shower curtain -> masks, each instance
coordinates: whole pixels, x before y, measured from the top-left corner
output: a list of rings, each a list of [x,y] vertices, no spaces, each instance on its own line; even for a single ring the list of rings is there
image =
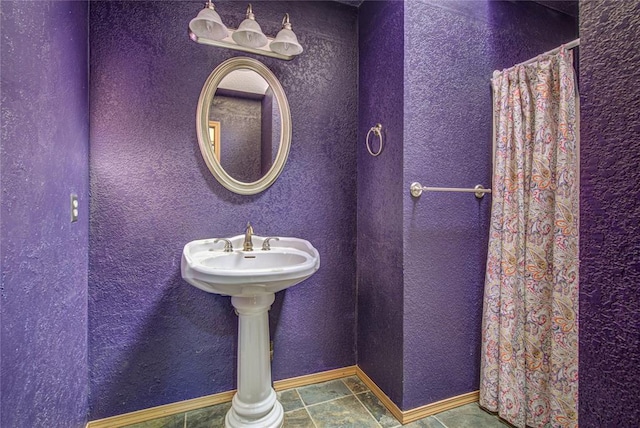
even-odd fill
[[[577,98],[571,51],[561,48],[559,54],[538,58],[535,63],[495,72],[493,78],[495,149],[491,223],[483,310],[480,405],[494,412],[517,427],[576,427],[578,391],[578,202],[579,192]]]

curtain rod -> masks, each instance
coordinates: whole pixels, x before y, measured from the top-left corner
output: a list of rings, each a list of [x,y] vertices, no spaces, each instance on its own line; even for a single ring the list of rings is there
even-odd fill
[[[526,61],[517,64],[512,67],[523,65],[527,65],[537,61],[539,57],[557,54],[560,50],[563,45],[564,47],[568,50],[572,49],[580,45],[580,40],[579,38],[564,44],[556,48],[539,55]]]

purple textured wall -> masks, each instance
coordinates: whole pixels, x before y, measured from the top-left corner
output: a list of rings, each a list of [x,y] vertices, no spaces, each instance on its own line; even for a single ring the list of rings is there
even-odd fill
[[[640,2],[588,1],[580,4],[581,159],[580,314],[580,427],[587,428],[608,426],[625,427],[637,426],[640,419],[640,239],[640,92],[637,83],[640,79]]]
[[[404,13],[402,1],[366,1],[359,7],[359,119],[357,147],[358,163],[358,301],[357,311],[358,364],[394,402],[399,403],[402,398],[402,320],[403,316],[402,197],[403,117],[403,21]],[[365,140],[368,130],[377,123],[383,124],[383,152],[377,157],[371,156],[366,149]],[[373,150],[378,151],[378,139],[371,135]]]
[[[1,382],[0,427],[83,427],[86,422],[88,389],[87,336],[88,166],[87,3],[74,1],[28,2],[1,1],[1,59],[2,127],[0,153],[1,163],[1,230],[0,259],[2,263],[0,305],[0,363]],[[70,223],[70,193],[78,194],[80,218],[77,223]]]
[[[404,209],[404,390],[402,409],[408,409],[478,389],[481,313],[491,196],[478,200],[473,195],[453,193],[425,193],[418,199],[412,199],[408,190],[412,181],[420,181],[424,186],[472,187],[478,184],[491,185],[491,102],[490,80],[493,70],[510,66],[576,38],[576,19],[533,3],[492,1],[411,1],[405,3],[404,112],[404,181],[402,189]]]
[[[332,2],[251,2],[265,33],[273,35],[279,30],[283,14],[289,11],[294,28],[306,52],[291,62],[259,57],[280,80],[290,102],[294,133],[289,159],[280,178],[266,192],[253,196],[232,195],[211,176],[199,152],[195,128],[196,103],[206,78],[219,63],[239,53],[193,43],[187,36],[187,23],[202,7],[201,2],[157,2],[153,4],[133,2],[91,2],[90,9],[91,190],[90,269],[89,281],[91,420],[235,388],[236,318],[228,297],[206,294],[183,281],[179,275],[182,246],[194,239],[241,234],[250,219],[257,234],[293,236],[309,239],[320,252],[323,267],[310,279],[278,295],[270,314],[275,353],[272,368],[276,380],[355,364],[355,288],[356,182],[357,76],[356,9]],[[243,19],[246,3],[217,1],[216,9],[232,27]]]

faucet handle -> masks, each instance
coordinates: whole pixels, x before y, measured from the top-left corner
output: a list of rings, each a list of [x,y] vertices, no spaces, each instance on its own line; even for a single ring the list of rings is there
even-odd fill
[[[267,251],[271,249],[271,247],[269,241],[272,240],[279,241],[279,238],[277,237],[268,237],[266,238],[265,238],[262,245],[262,249],[263,251]]]
[[[220,242],[220,241],[224,241],[225,243],[224,248],[224,252],[231,252],[233,251],[233,247],[231,242],[229,239],[223,238],[219,238],[214,241],[214,244]]]

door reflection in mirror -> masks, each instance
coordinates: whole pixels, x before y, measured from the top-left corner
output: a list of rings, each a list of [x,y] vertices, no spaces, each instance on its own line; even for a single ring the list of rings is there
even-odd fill
[[[219,163],[220,159],[220,122],[216,121],[209,121],[209,138],[216,157]]]

